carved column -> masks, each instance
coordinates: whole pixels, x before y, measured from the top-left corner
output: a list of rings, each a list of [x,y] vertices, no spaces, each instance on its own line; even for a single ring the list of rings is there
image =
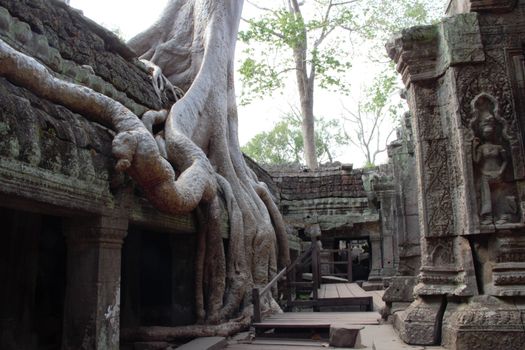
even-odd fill
[[[67,221],[64,228],[67,242],[67,282],[64,313],[63,343],[61,348],[65,350],[82,349],[119,350],[120,277],[121,267],[121,251],[123,240],[127,233],[128,223],[127,218],[101,217],[74,219]]]
[[[374,233],[369,236],[370,245],[370,249],[371,269],[367,282],[363,283],[363,288],[366,290],[382,289],[383,284],[381,276],[382,263],[381,240],[379,233]]]
[[[364,187],[368,197],[369,209],[379,212],[380,221],[376,231],[370,232],[371,254],[372,265],[370,274],[367,282],[363,283],[363,288],[366,290],[383,289],[385,284],[394,274],[398,259],[397,242],[397,237],[394,237],[395,203],[395,199],[394,184],[390,165],[385,165],[373,171],[364,174],[362,178]]]
[[[395,315],[395,325],[404,341],[413,344],[429,345],[438,343],[440,324],[446,305],[446,296],[468,297],[478,293],[469,243],[461,235],[464,228],[460,203],[464,200],[464,172],[460,171],[462,164],[461,156],[453,147],[458,141],[452,131],[456,128],[453,116],[456,98],[453,94],[453,76],[448,70],[451,66],[468,63],[482,62],[485,58],[481,43],[477,18],[476,14],[467,14],[446,19],[439,25],[413,28],[396,37],[388,46],[390,56],[395,60],[407,88],[407,99],[411,110],[416,160],[416,173],[418,188],[419,227],[421,234],[421,262],[420,281],[414,291],[419,298],[408,309]]]
[[[379,196],[381,203],[381,227],[382,249],[382,266],[381,275],[388,278],[394,275],[394,264],[397,259],[396,241],[394,235],[394,216],[395,194],[392,188],[394,184],[389,181],[389,188],[382,191]]]
[[[398,139],[388,146],[388,154],[394,170],[395,211],[394,226],[394,234],[397,239],[398,259],[399,263],[396,267],[396,274],[392,279],[383,296],[386,306],[383,316],[387,317],[397,311],[405,309],[410,303],[414,301],[413,290],[417,282],[417,277],[419,273],[421,260],[417,192],[417,183],[414,176],[416,171],[411,117],[410,112],[406,113],[401,126],[398,130]]]
[[[525,338],[522,322],[525,312],[521,305],[525,304],[525,257],[523,253],[525,226],[525,175],[522,124],[525,110],[519,110],[525,97],[523,88],[525,56],[523,50],[525,24],[523,18],[525,3],[519,2],[520,9],[513,12],[515,1],[459,0],[451,4],[452,12],[479,11],[448,17],[438,25],[408,29],[388,45],[389,53],[396,62],[408,90],[408,100],[413,116],[422,258],[419,283],[414,290],[418,298],[405,310],[394,315],[395,327],[406,342],[425,345],[435,344],[440,340],[450,349],[522,349]]]

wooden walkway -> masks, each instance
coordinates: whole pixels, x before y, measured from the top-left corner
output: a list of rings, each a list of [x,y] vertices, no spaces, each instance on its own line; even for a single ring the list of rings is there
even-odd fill
[[[361,329],[366,326],[379,326],[381,315],[372,309],[376,310],[380,307],[382,291],[367,292],[354,283],[322,284],[317,293],[317,300],[312,293],[310,300],[295,301],[295,305],[301,305],[311,309],[324,312],[290,312],[275,314],[253,323],[256,336],[254,340],[250,340],[250,349],[290,349],[300,347],[306,349],[325,347],[328,340],[330,328],[334,326]],[[241,347],[229,346],[228,349],[244,349]]]
[[[318,292],[318,296],[320,299],[335,298],[348,298],[363,297],[367,296],[365,291],[355,283],[334,283],[332,284],[322,284]]]
[[[328,328],[332,325],[378,325],[381,317],[379,313],[375,312],[291,312],[287,313],[280,313],[270,316],[259,323],[254,323],[253,326],[257,328],[264,328],[268,329],[277,328]]]
[[[296,338],[307,339],[315,335],[312,339],[327,339],[331,326],[362,327],[366,325],[378,325],[381,317],[379,313],[375,312],[291,312],[275,314],[265,319],[258,323],[253,324],[257,338]]]
[[[385,304],[382,298],[385,290],[380,290],[366,291],[361,288],[358,284],[354,283],[335,283],[333,284],[323,284],[318,291],[318,296],[320,299],[335,298],[351,298],[372,297],[374,311],[379,311]]]
[[[331,349],[336,350],[341,348],[330,347],[326,339],[317,340],[312,336],[301,339],[252,338],[247,332],[243,335],[233,336],[225,350],[326,350]],[[385,325],[366,324],[362,325],[357,325],[365,328],[360,332],[361,342],[360,350],[421,350],[425,349],[430,350],[446,350],[442,347],[438,346],[411,346],[404,343],[393,329],[392,325],[387,324]]]
[[[377,325],[380,315],[376,312],[371,312],[373,308],[374,304],[374,297],[370,292],[366,292],[355,283],[338,283],[336,284],[323,284],[319,290],[317,300],[301,301],[306,306],[312,306],[317,307],[322,311],[329,311],[327,312],[291,312],[275,314],[259,322],[255,322],[253,325],[259,335],[267,330],[274,329],[288,330],[293,329],[328,330],[331,325],[339,324],[352,325]],[[355,312],[352,310],[369,311],[369,312]],[[354,312],[340,312],[342,311],[352,311]]]
[[[360,311],[371,311],[375,309],[374,304],[374,296],[372,293],[364,291],[357,283],[334,283],[332,284],[322,284],[318,291],[318,299],[311,302],[313,305],[323,308],[328,308],[332,307],[337,308],[359,308]],[[335,310],[325,310],[321,309],[321,311],[337,311]],[[351,309],[343,311],[353,311]]]

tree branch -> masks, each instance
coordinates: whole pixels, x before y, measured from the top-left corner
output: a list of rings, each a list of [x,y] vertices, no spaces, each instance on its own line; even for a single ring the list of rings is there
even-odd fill
[[[275,36],[282,40],[285,40],[285,36],[282,34],[269,29],[266,27],[261,26],[258,22],[254,21],[251,19],[246,19],[242,17],[241,16],[241,20],[251,25],[264,29],[274,36]]]
[[[250,0],[246,0],[247,3],[260,10],[273,13],[274,14],[276,14],[276,11],[270,8],[264,7],[257,4]]]

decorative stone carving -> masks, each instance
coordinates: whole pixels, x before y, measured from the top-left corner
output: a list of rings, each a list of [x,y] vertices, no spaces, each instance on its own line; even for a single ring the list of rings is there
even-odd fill
[[[484,289],[487,294],[495,296],[511,297],[518,296],[525,297],[525,237],[519,228],[514,230],[501,230],[491,235],[488,244],[488,255],[486,259],[481,258],[483,265],[482,271],[484,278]]]
[[[482,62],[486,60],[479,28],[478,14],[472,13],[467,13],[461,15],[445,18],[442,23],[432,26],[420,26],[411,28],[394,37],[386,46],[389,55],[397,64],[397,69],[402,76],[404,82],[407,87],[412,83],[432,80],[442,75],[449,67],[465,63]],[[411,45],[402,45],[409,42]]]
[[[444,310],[443,298],[439,297],[428,297],[424,299],[418,299],[407,308],[404,312],[395,314],[394,319],[394,326],[399,333],[400,338],[407,343],[417,345],[431,345],[436,344],[440,336],[439,331],[440,323]]]
[[[421,265],[420,234],[418,218],[417,197],[417,184],[414,180],[414,175],[416,171],[411,116],[411,112],[406,112],[401,127],[397,130],[398,138],[388,146],[388,155],[392,164],[395,181],[394,187],[395,197],[395,216],[392,220],[395,241],[399,252],[399,260],[397,267],[396,275],[391,278],[390,283],[383,296],[386,308],[382,311],[383,317],[387,318],[396,312],[404,310],[407,306],[415,300],[414,289],[418,282],[417,276]],[[406,100],[406,90],[400,96]]]
[[[418,284],[414,289],[417,299],[405,310],[394,314],[394,324],[404,341],[414,344],[436,344],[441,340],[450,349],[522,349],[524,344],[523,313],[525,302],[525,244],[523,211],[525,198],[525,160],[523,142],[525,88],[525,56],[523,52],[523,39],[525,2],[485,0],[452,0],[448,14],[463,13],[445,19],[435,26],[419,27],[406,30],[387,46],[407,87],[409,104],[413,114],[414,136],[419,192],[418,202],[421,233],[421,271]]]
[[[525,317],[525,311],[522,306],[517,305],[513,302],[507,302],[491,296],[480,296],[472,298],[468,304],[449,303],[444,316],[443,324],[443,343],[447,348],[456,349],[494,349],[517,350],[523,349],[525,342],[525,331],[523,327],[523,317]]]
[[[481,225],[489,225],[493,223],[499,225],[514,221],[514,217],[517,211],[516,197],[510,186],[505,181],[504,176],[509,166],[509,152],[507,151],[510,137],[507,133],[506,121],[499,116],[499,108],[497,100],[489,94],[481,93],[472,102],[472,109],[474,116],[470,123],[470,128],[474,136],[472,143],[472,152],[475,169],[475,174],[479,187],[480,209],[479,213]]]

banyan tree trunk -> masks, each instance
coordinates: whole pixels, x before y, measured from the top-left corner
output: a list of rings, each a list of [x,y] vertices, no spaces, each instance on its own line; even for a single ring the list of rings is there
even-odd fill
[[[205,155],[215,172],[214,177],[219,194],[226,201],[229,216],[230,230],[228,256],[224,257],[219,232],[210,232],[219,226],[212,223],[217,219],[219,207],[214,199],[206,204],[208,226],[198,259],[197,282],[212,286],[215,292],[204,298],[201,294],[203,285],[198,286],[197,298],[200,321],[215,323],[234,316],[242,305],[248,305],[244,299],[253,285],[262,287],[276,273],[277,267],[286,265],[289,259],[286,235],[282,219],[265,186],[261,186],[253,172],[247,167],[240,149],[238,139],[238,123],[234,84],[234,52],[243,1],[237,0],[170,0],[159,21],[127,43],[141,57],[157,65],[172,84],[185,90],[185,96],[171,108],[165,121],[164,132],[167,159],[182,174],[193,166],[192,159],[181,155],[190,154],[187,144],[196,145]],[[210,265],[209,261],[224,261],[224,266]]]

